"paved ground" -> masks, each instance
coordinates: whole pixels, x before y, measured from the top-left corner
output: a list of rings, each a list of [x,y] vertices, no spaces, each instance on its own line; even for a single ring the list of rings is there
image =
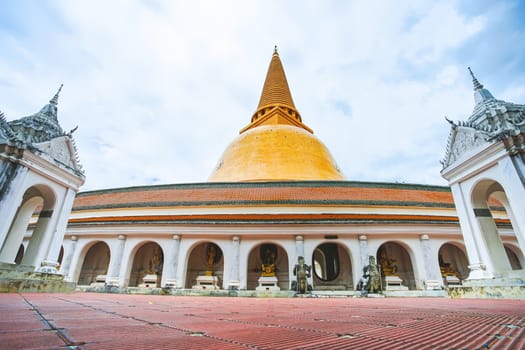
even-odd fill
[[[324,349],[520,349],[525,349],[525,301],[511,300],[485,300],[429,298],[240,298],[188,297],[86,293],[64,294],[46,294],[24,293],[20,294],[0,294],[0,349]]]

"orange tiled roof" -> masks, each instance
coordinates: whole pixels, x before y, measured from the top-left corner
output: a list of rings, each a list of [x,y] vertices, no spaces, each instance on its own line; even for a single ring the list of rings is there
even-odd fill
[[[214,205],[309,204],[334,205],[348,205],[355,204],[411,206],[453,207],[453,199],[449,187],[398,184],[339,181],[327,182],[279,182],[257,183],[207,183],[138,187],[114,189],[79,193],[74,203],[73,210],[79,210],[88,208],[177,205],[190,206]]]

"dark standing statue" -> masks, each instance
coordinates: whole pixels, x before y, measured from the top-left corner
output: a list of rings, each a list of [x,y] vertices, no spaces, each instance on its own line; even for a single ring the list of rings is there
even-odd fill
[[[307,278],[311,277],[311,267],[304,263],[304,257],[300,256],[298,258],[298,262],[295,266],[293,270],[294,276],[297,276],[297,281],[292,281],[292,289],[297,291],[298,294],[304,294],[312,288],[309,288]]]
[[[369,256],[369,264],[363,268],[363,275],[358,284],[357,289],[360,290],[363,295],[370,293],[376,293],[381,292],[382,288],[381,287],[381,277],[379,271],[378,265],[377,265],[373,256]]]

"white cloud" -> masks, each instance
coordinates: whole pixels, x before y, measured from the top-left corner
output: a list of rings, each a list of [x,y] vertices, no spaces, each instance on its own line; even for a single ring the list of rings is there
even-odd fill
[[[442,118],[465,119],[472,110],[473,100],[463,47],[483,38],[488,30],[489,7],[473,16],[461,12],[462,1],[338,2],[292,1],[288,2],[268,1],[109,1],[55,1],[38,3],[44,10],[40,22],[38,10],[31,11],[31,17],[15,11],[11,20],[23,29],[0,24],[0,43],[7,53],[0,58],[0,107],[10,120],[35,112],[52,96],[60,83],[65,83],[59,106],[59,119],[64,129],[79,128],[75,135],[87,178],[84,190],[155,183],[196,182],[205,181],[225,148],[249,121],[257,103],[274,44],[278,45],[295,101],[304,121],[329,148],[348,179],[445,184],[438,174],[449,128]],[[523,82],[515,80],[503,94],[523,103]],[[511,48],[495,44],[489,53],[505,55]]]

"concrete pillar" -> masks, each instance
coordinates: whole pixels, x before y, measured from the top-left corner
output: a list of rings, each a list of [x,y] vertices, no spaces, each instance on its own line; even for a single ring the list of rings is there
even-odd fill
[[[78,236],[71,236],[71,240],[69,246],[70,247],[66,250],[67,254],[64,258],[60,271],[66,281],[73,281],[73,277],[69,275],[72,259],[73,257],[75,252],[78,240]]]
[[[441,289],[443,285],[439,265],[439,261],[436,252],[431,249],[429,236],[425,234],[420,236],[421,250],[423,259],[424,271],[425,275],[424,278],[425,284],[425,288],[430,290],[435,289]]]
[[[55,210],[57,216],[55,228],[53,230],[53,234],[50,240],[46,257],[42,264],[47,266],[56,268],[58,265],[58,258],[67,226],[72,206],[77,192],[68,187],[61,202],[61,206]]]
[[[171,249],[166,256],[166,260],[164,264],[163,278],[163,282],[162,286],[167,287],[176,288],[177,286],[176,278],[177,274],[180,245],[180,241],[181,239],[180,235],[173,235],[173,239]]]
[[[501,166],[504,170],[501,181],[501,185],[503,186],[508,203],[507,212],[511,220],[512,226],[519,244],[521,250],[525,253],[525,189],[524,185],[520,180],[520,175],[525,171],[523,161],[517,158],[514,163],[511,158],[506,158],[501,161]]]
[[[50,226],[51,220],[52,212],[48,211],[42,211],[40,215],[35,228],[33,232],[30,240],[25,254],[22,261],[22,264],[32,266],[36,269],[40,269],[40,264],[43,260],[44,255],[47,248],[48,239],[45,237],[53,233],[48,231]]]
[[[486,270],[486,266],[483,262],[480,255],[480,239],[479,235],[476,235],[473,228],[476,224],[474,216],[469,214],[474,212],[470,201],[470,196],[464,194],[463,184],[456,183],[451,186],[452,195],[454,199],[456,210],[459,220],[461,230],[468,256],[470,273],[468,279],[479,279],[492,278],[493,275]]]
[[[297,260],[299,256],[305,257],[304,256],[304,237],[300,235],[299,235],[295,237],[296,243],[296,258],[294,264],[294,266],[296,262],[297,264]],[[309,260],[305,258],[305,262]]]
[[[360,235],[359,238],[359,244],[360,250],[359,248],[360,258],[360,266],[358,270],[360,272],[362,271],[363,267],[368,265],[369,256],[368,249],[368,245],[367,236],[365,235]]]
[[[228,289],[238,290],[240,287],[239,271],[240,263],[240,236],[232,236],[232,259],[229,282],[228,285]]]
[[[115,251],[111,254],[110,263],[108,270],[108,274],[106,278],[106,285],[120,286],[122,285],[120,275],[121,266],[123,253],[126,239],[126,235],[119,235],[118,238],[117,243],[115,246]]]
[[[3,244],[9,231],[18,209],[22,202],[24,193],[26,190],[24,184],[29,172],[28,168],[20,166],[16,169],[14,178],[5,189],[7,191],[3,195],[0,200],[0,245]]]
[[[357,272],[358,273],[355,273],[353,277],[354,281],[354,286],[357,286],[359,282],[363,275],[363,268],[368,265],[369,260],[368,245],[368,240],[366,235],[360,235],[359,238],[359,266],[353,270]]]

